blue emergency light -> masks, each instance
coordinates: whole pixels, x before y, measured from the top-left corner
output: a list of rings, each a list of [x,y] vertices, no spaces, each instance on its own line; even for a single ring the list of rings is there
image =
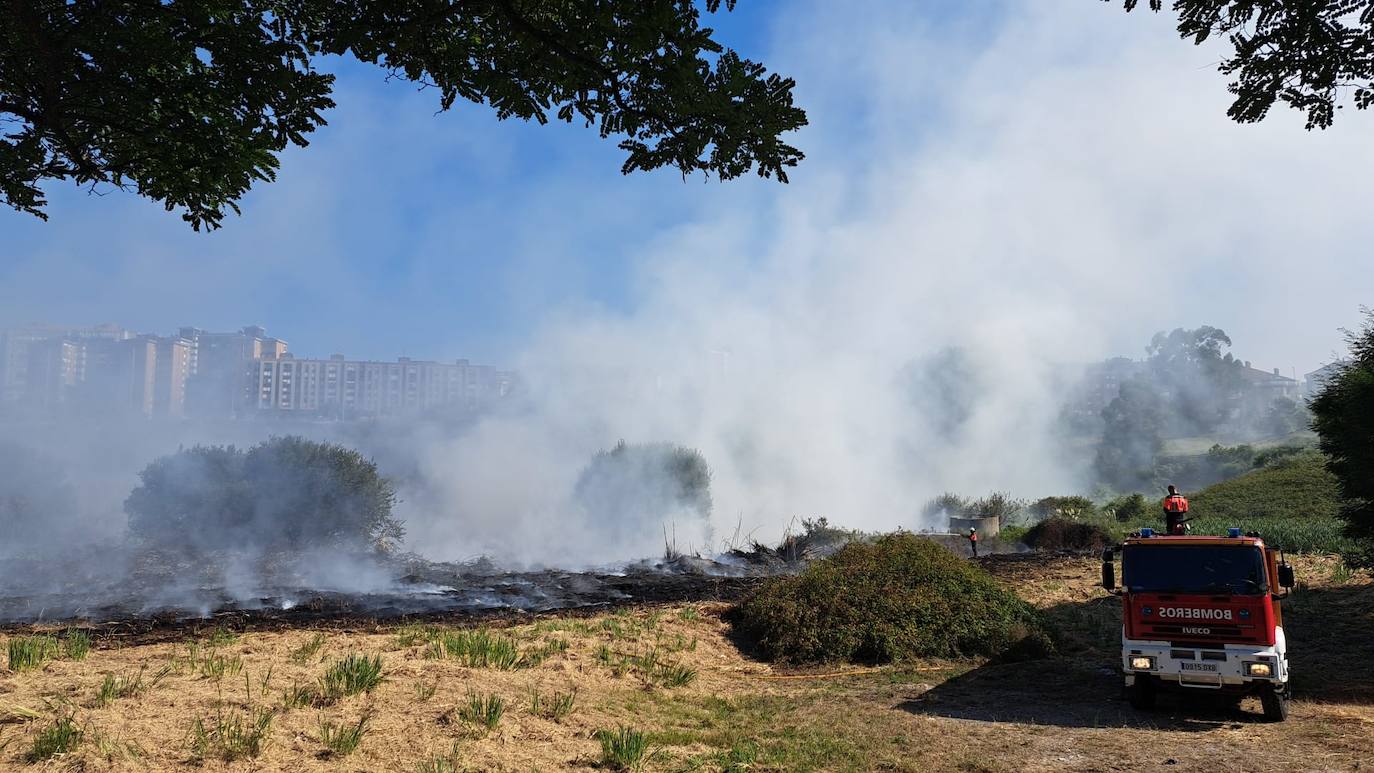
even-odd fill
[[[1141,537],[1149,537],[1153,536],[1153,529],[1149,527],[1142,527],[1139,532]]]
[[[1242,537],[1242,530],[1238,527],[1230,527],[1228,530],[1228,536],[1234,538]]]

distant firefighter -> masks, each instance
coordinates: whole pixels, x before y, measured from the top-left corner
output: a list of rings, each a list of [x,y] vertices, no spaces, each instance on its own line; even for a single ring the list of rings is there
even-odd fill
[[[1183,495],[1178,492],[1175,486],[1171,484],[1167,488],[1168,494],[1162,501],[1166,522],[1166,534],[1184,534],[1184,525],[1190,518],[1183,517],[1189,512],[1189,502]]]
[[[978,557],[978,538],[975,527],[970,527],[967,538],[969,541],[971,547],[972,557]]]

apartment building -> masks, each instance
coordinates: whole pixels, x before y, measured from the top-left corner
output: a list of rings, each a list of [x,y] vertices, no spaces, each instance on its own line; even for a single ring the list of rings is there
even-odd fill
[[[251,326],[229,333],[215,333],[192,327],[181,328],[175,336],[136,335],[112,325],[90,328],[33,327],[0,332],[0,412],[12,416],[137,416],[231,420],[251,416],[274,415],[334,419],[349,419],[406,414],[444,407],[475,410],[506,395],[511,390],[512,374],[465,361],[435,362],[401,358],[395,362],[347,360],[342,354],[325,359],[294,358],[285,341],[267,336],[265,328]]]
[[[35,396],[41,405],[61,401],[59,394],[41,392],[44,387],[55,388],[64,381],[53,372],[36,373],[31,380],[29,373],[31,363],[36,361],[39,367],[51,366],[60,372],[65,368],[80,368],[74,360],[79,358],[74,352],[51,351],[52,342],[70,339],[78,342],[88,340],[124,340],[132,337],[132,333],[114,324],[103,324],[87,327],[36,325],[0,330],[0,412],[12,413],[31,410]]]
[[[85,351],[85,376],[75,388],[75,410],[97,416],[117,414],[153,415],[157,385],[157,356],[158,342],[156,336],[140,336],[123,340],[98,339],[82,341]]]
[[[187,327],[179,329],[179,337],[187,343],[187,373],[186,396],[187,414],[203,418],[234,418],[254,409],[256,405],[256,396],[253,388],[257,361],[265,359],[274,360],[287,355],[287,343],[280,339],[268,337],[263,327],[249,326],[232,333],[212,333],[196,328]]]
[[[262,359],[256,362],[256,407],[258,411],[341,419],[399,415],[443,407],[476,409],[507,394],[511,386],[511,374],[461,360],[448,363],[399,358],[396,362],[351,361],[338,354],[326,359],[300,359],[287,355],[275,360]]]

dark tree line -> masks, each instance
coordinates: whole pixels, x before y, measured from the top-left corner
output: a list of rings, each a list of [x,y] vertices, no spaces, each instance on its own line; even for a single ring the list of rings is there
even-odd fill
[[[1359,546],[1355,559],[1367,566],[1374,566],[1374,311],[1366,309],[1366,321],[1363,329],[1349,333],[1350,357],[1334,378],[1329,380],[1311,404],[1321,449],[1327,457],[1327,467],[1336,476],[1343,502],[1340,516],[1345,520],[1347,533]]]

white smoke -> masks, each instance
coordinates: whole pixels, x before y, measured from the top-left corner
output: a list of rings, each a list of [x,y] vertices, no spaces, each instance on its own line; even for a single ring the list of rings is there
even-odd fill
[[[1214,52],[1176,40],[1164,19],[1097,5],[1038,3],[1011,11],[978,56],[953,55],[934,30],[888,7],[864,17],[820,3],[798,14],[779,47],[807,52],[809,60],[777,64],[798,74],[804,95],[821,89],[808,161],[786,190],[728,197],[719,207],[645,245],[632,312],[556,314],[517,364],[534,394],[533,413],[487,420],[476,432],[432,449],[430,469],[451,471],[453,509],[498,528],[463,531],[460,541],[485,533],[484,550],[571,560],[628,557],[654,546],[605,544],[567,512],[566,487],[590,453],[617,440],[669,440],[701,449],[714,468],[715,534],[731,534],[736,523],[774,537],[796,517],[819,516],[858,529],[920,528],[920,505],[939,492],[1009,490],[1029,497],[1082,491],[1087,485],[1084,454],[1062,447],[1054,430],[1070,367],[1111,353],[1136,354],[1153,330],[1214,319],[1234,334],[1274,333],[1245,343],[1280,355],[1319,356],[1281,314],[1257,314],[1253,307],[1287,288],[1323,288],[1307,297],[1343,296],[1351,314],[1374,282],[1342,272],[1360,252],[1345,240],[1370,231],[1339,169],[1371,154],[1353,130],[1306,135],[1283,113],[1258,128],[1230,124]],[[950,432],[950,409],[903,374],[950,346],[962,352],[970,367],[961,387],[976,398]],[[411,530],[431,547],[453,544],[419,518]],[[1329,253],[1296,266],[1315,240]]]
[[[796,518],[821,516],[853,529],[919,528],[923,502],[946,489],[975,494],[1004,489],[1024,497],[1080,492],[1086,485],[1085,454],[1062,446],[1055,429],[1069,367],[1114,354],[1136,355],[1154,330],[1215,324],[1278,367],[1325,358],[1374,289],[1362,247],[1374,235],[1354,170],[1374,161],[1363,133],[1371,116],[1348,114],[1330,133],[1304,133],[1298,116],[1279,113],[1258,127],[1231,124],[1216,50],[1179,42],[1163,16],[1126,15],[1110,4],[1046,0],[975,13],[967,28],[936,21],[904,2],[865,4],[863,11],[818,1],[787,9],[762,60],[795,77],[814,124],[796,139],[809,155],[789,186],[747,181],[669,191],[661,198],[593,192],[606,213],[585,206],[578,186],[565,182],[556,199],[585,218],[576,234],[662,220],[664,207],[683,208],[673,223],[628,246],[635,268],[627,307],[606,309],[577,298],[550,306],[513,361],[528,390],[519,403],[458,432],[421,424],[391,430],[387,442],[355,437],[386,471],[404,471],[408,547],[438,560],[490,555],[506,562],[582,566],[642,557],[661,550],[661,540],[613,541],[573,499],[576,479],[595,453],[619,441],[676,443],[701,450],[713,469],[713,523],[672,522],[679,547],[708,550],[737,530],[772,539]],[[568,216],[545,213],[551,194],[520,215],[543,268],[591,259],[557,228]],[[334,258],[301,274],[323,299],[339,274],[352,302],[365,296],[366,283]],[[461,243],[430,223],[424,248],[462,262]],[[120,461],[124,483],[151,457],[146,439]],[[524,301],[554,297],[536,275],[514,290]],[[939,367],[951,349],[963,365],[953,378]],[[348,165],[312,164],[322,180]],[[205,440],[190,429],[177,442]]]

